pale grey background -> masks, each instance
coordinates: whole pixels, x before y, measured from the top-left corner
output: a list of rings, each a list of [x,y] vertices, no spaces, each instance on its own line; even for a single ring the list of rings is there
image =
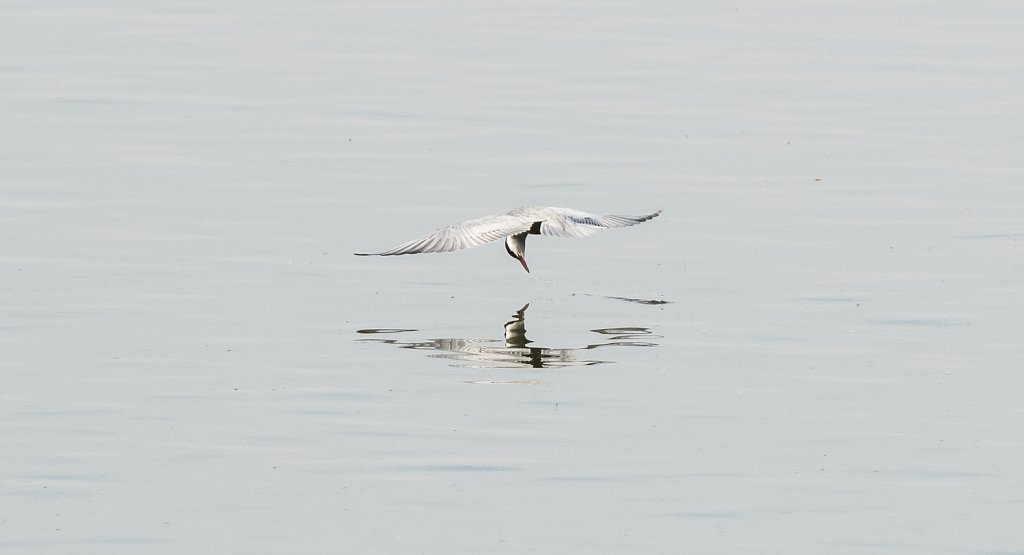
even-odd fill
[[[326,553],[359,552],[1022,553],[1024,508],[1023,307],[1024,6],[1017,2],[578,2],[116,2],[7,0],[0,9],[0,551],[14,553]],[[602,213],[666,212],[650,223],[581,240],[530,239],[529,275],[497,245],[449,255],[356,259],[351,252],[388,248],[447,223],[506,210],[520,204],[567,206]],[[495,362],[505,321],[527,301],[526,326],[534,347],[558,349],[569,365],[540,369]],[[615,339],[590,330],[622,327],[648,329],[634,344],[574,350]],[[430,349],[443,339],[486,349],[487,357]],[[607,297],[672,301],[649,306]],[[375,339],[426,345],[401,350]],[[376,327],[415,331],[365,334]]]

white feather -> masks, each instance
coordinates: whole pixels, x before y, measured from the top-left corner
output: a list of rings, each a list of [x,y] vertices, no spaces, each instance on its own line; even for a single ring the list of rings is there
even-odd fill
[[[443,227],[423,237],[384,251],[375,253],[356,253],[361,256],[374,255],[385,256],[426,253],[447,252],[475,247],[514,235],[527,232],[538,222],[541,235],[561,237],[584,237],[602,229],[631,226],[652,219],[660,214],[661,210],[641,216],[598,215],[567,208],[530,206],[516,208],[504,214],[482,217]]]

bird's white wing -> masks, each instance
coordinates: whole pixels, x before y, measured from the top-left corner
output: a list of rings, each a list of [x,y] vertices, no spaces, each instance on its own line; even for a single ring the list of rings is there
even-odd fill
[[[660,214],[661,210],[641,216],[597,215],[577,210],[565,208],[550,207],[545,210],[549,212],[548,217],[543,220],[540,226],[540,233],[543,235],[563,237],[584,237],[602,229],[632,226],[653,219]]]
[[[422,238],[408,242],[391,249],[377,253],[356,253],[362,256],[373,255],[388,256],[397,255],[427,253],[447,252],[479,246],[512,235],[529,230],[534,220],[525,216],[510,213],[479,218],[441,228]]]

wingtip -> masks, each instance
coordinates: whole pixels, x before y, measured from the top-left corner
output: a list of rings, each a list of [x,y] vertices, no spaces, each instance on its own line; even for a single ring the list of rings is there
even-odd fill
[[[641,216],[637,218],[640,222],[645,222],[653,219],[659,216],[663,211],[663,209],[659,209],[645,216]]]

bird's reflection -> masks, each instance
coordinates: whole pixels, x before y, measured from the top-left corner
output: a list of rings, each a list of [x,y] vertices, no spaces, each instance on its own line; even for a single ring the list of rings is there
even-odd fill
[[[525,312],[529,306],[529,302],[515,313],[514,319],[504,324],[504,330],[505,344],[507,348],[517,347],[518,348],[526,347],[528,343],[533,342],[526,338],[525,317]]]
[[[601,336],[601,340],[580,347],[568,348],[541,347],[533,345],[534,341],[527,338],[525,317],[529,302],[514,313],[510,321],[504,324],[504,345],[497,339],[442,338],[419,341],[403,341],[391,338],[365,338],[358,341],[392,344],[400,348],[441,351],[427,356],[457,361],[452,366],[483,368],[546,368],[609,363],[614,361],[587,357],[584,352],[611,347],[652,347],[658,345],[651,340],[661,338],[644,327],[614,327],[589,330]],[[382,328],[357,329],[359,334],[392,334],[419,331],[414,329]]]

